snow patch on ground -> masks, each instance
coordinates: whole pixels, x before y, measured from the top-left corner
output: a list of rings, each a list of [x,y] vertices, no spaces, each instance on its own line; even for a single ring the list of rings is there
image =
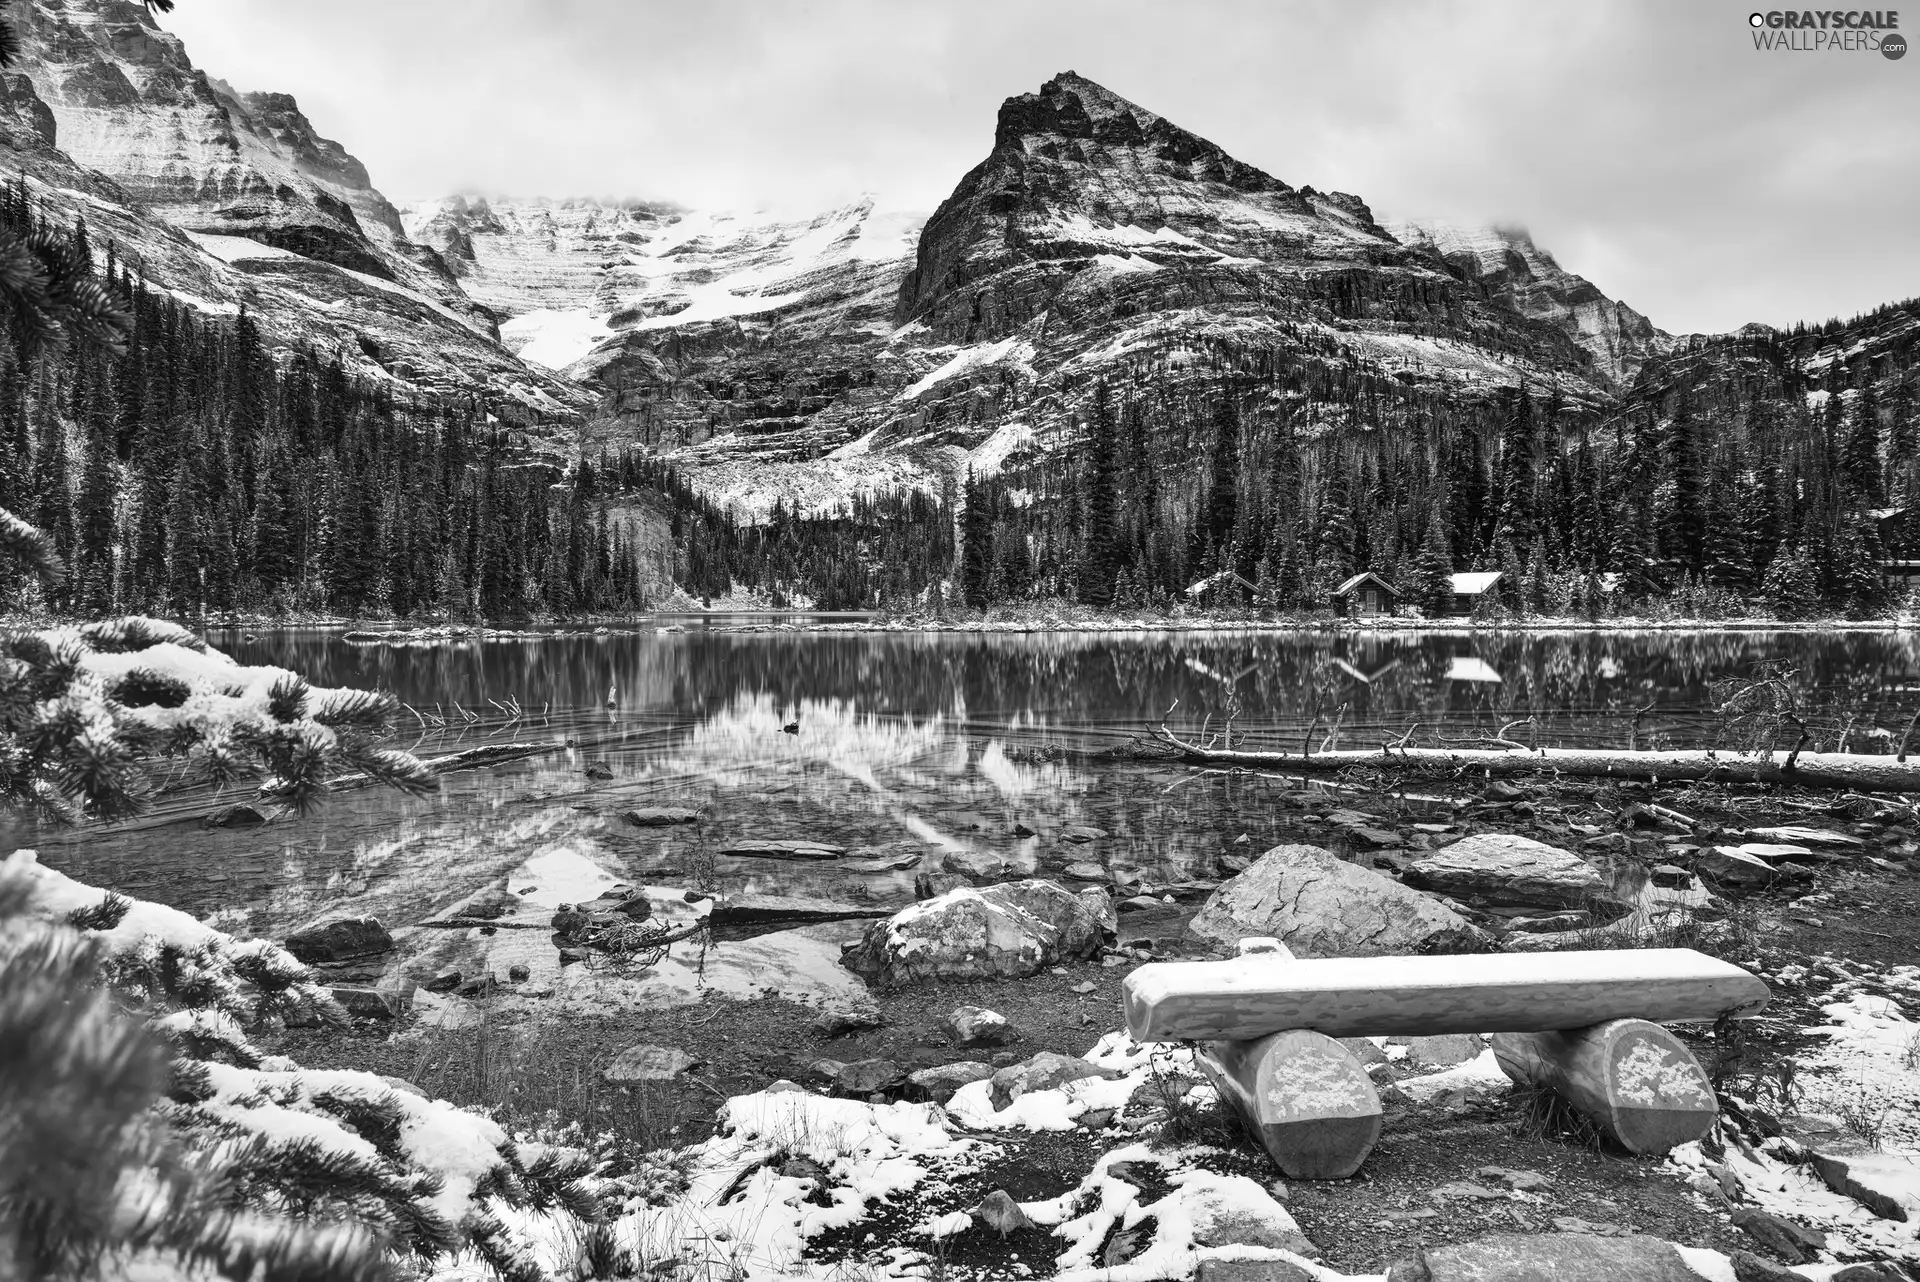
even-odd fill
[[[1003,363],[1024,366],[1035,354],[1034,346],[1017,337],[1009,337],[998,341],[959,349],[950,359],[897,394],[895,401],[911,401],[938,384],[958,376]]]

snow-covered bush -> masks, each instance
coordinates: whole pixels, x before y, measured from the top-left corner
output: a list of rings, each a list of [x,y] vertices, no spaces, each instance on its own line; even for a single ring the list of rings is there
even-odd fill
[[[26,811],[58,821],[116,817],[139,811],[153,787],[148,771],[164,761],[218,783],[260,778],[263,791],[303,808],[326,791],[328,777],[349,768],[404,789],[421,790],[432,776],[412,755],[378,745],[376,734],[397,706],[389,695],[346,689],[316,689],[285,668],[242,666],[178,625],[141,616],[0,636],[0,809]]]
[[[368,1072],[307,1070],[255,1047],[246,1028],[296,1004],[337,1019],[339,1011],[303,965],[269,941],[237,941],[174,909],[97,892],[39,864],[32,851],[17,851],[0,866],[0,1276],[61,1276],[86,1271],[110,1256],[118,1270],[159,1261],[240,1279],[370,1279],[388,1276],[398,1259],[445,1263],[468,1256],[514,1282],[544,1279],[518,1224],[535,1212],[570,1221],[587,1237],[626,1189],[601,1177],[597,1158],[583,1149],[515,1137],[492,1118],[424,1097]]]

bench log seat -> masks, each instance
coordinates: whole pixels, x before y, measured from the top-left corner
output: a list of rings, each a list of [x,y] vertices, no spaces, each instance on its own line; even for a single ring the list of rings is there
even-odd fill
[[[1356,1172],[1380,1134],[1382,1111],[1377,1092],[1357,1057],[1333,1038],[1495,1032],[1492,1049],[1501,1068],[1515,1083],[1551,1089],[1632,1153],[1659,1153],[1706,1133],[1717,1115],[1717,1100],[1698,1061],[1659,1021],[1711,1021],[1752,1016],[1771,998],[1765,983],[1736,966],[1687,949],[1294,960],[1276,941],[1249,939],[1240,958],[1217,962],[1153,963],[1139,967],[1124,982],[1122,1008],[1135,1041],[1193,1041],[1196,1063],[1290,1178],[1343,1178]]]

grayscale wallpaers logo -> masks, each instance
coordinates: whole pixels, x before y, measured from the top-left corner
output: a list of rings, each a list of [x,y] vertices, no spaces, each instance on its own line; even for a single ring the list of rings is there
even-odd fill
[[[1756,50],[1783,52],[1878,52],[1890,61],[1904,57],[1908,43],[1898,31],[1899,15],[1897,10],[1797,11],[1751,12],[1748,21]]]

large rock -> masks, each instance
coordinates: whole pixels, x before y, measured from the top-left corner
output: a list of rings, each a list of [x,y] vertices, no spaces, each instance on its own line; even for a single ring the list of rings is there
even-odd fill
[[[1406,874],[1410,883],[1458,898],[1480,898],[1507,905],[1546,908],[1577,907],[1609,895],[1610,882],[1597,868],[1571,853],[1519,835],[1490,833],[1470,835],[1412,862]]]
[[[1005,1109],[1014,1100],[1029,1092],[1058,1089],[1070,1082],[1092,1077],[1113,1078],[1115,1074],[1081,1058],[1043,1050],[1023,1063],[1011,1065],[994,1072],[989,1096],[996,1111]]]
[[[1493,941],[1453,910],[1376,872],[1340,860],[1324,849],[1301,844],[1272,847],[1244,872],[1224,883],[1209,899],[1187,929],[1193,938],[1230,951],[1246,935],[1280,938],[1298,957],[1325,957],[1451,953],[1489,950]]]
[[[846,947],[842,962],[868,980],[886,986],[936,978],[1023,977],[1064,960],[1095,956],[1112,932],[1085,897],[1077,896],[1050,881],[1031,880],[980,888],[959,888],[916,904],[869,928],[861,940]]]
[[[1386,1282],[1700,1282],[1702,1276],[1689,1267],[1673,1245],[1655,1237],[1555,1233],[1535,1236],[1497,1235],[1466,1243],[1434,1247],[1394,1263],[1386,1273]]]
[[[1266,1189],[1247,1176],[1216,1176],[1213,1182],[1183,1190],[1182,1202],[1190,1221],[1193,1240],[1197,1246],[1217,1248],[1247,1247],[1284,1250],[1312,1258],[1321,1254],[1283,1205],[1273,1199]]]
[[[371,917],[332,919],[289,935],[284,944],[286,950],[303,963],[336,963],[380,955],[394,948],[394,940],[381,922]]]

